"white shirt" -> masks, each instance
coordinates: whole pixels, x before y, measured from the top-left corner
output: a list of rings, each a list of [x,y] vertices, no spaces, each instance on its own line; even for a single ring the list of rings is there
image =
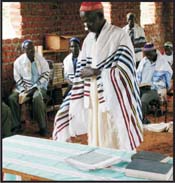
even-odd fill
[[[165,59],[170,65],[171,67],[173,64],[173,54],[169,55],[163,54],[165,55],[163,55]]]

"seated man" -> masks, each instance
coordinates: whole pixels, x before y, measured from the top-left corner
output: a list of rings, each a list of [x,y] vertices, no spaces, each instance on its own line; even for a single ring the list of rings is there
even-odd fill
[[[4,138],[12,135],[11,129],[12,127],[12,117],[10,108],[4,103],[6,102],[2,102],[2,119],[1,117],[2,125],[2,138]]]
[[[19,95],[23,92],[25,92],[27,97],[28,97],[32,100],[32,104],[33,116],[36,120],[38,122],[39,126],[40,129],[38,133],[41,135],[45,136],[47,134],[45,106],[43,99],[46,95],[47,87],[49,79],[49,72],[50,72],[48,64],[46,60],[41,56],[36,53],[35,50],[33,43],[31,40],[25,40],[22,45],[22,50],[23,48],[24,53],[15,60],[14,65],[14,79],[16,83],[16,88],[13,92],[9,97],[9,103],[15,123],[15,126],[13,130],[18,131],[21,127],[20,119],[21,115],[21,107],[19,103]]]
[[[165,92],[169,87],[170,89],[170,82],[172,75],[172,70],[169,64],[165,61],[163,56],[157,51],[153,44],[154,43],[146,43],[143,49],[144,54],[145,56],[141,61],[137,70],[137,75],[138,81],[140,85],[141,98],[142,106],[143,118],[144,118],[143,123],[149,123],[149,122],[145,117],[148,113],[148,108],[150,101],[155,100],[159,100],[160,96],[165,97],[163,95],[167,92]]]
[[[171,42],[165,42],[164,45],[164,52],[163,56],[165,57],[165,60],[169,63],[172,68],[173,64],[173,46]]]
[[[64,77],[67,82],[68,82],[68,86],[67,90],[66,90],[64,95],[63,98],[65,98],[70,90],[71,90],[72,86],[72,81],[74,77],[76,69],[76,66],[78,58],[80,51],[80,40],[77,38],[74,37],[70,39],[69,44],[69,48],[71,53],[68,55],[66,57],[63,61],[64,69]]]
[[[145,37],[144,29],[137,24],[134,22],[136,22],[136,18],[134,13],[128,13],[126,19],[127,17],[127,23],[128,23],[124,28],[123,26],[123,30],[125,30],[129,35],[133,44],[135,51],[136,64],[136,68],[138,67],[139,63],[143,57],[142,50],[143,47],[146,42]]]

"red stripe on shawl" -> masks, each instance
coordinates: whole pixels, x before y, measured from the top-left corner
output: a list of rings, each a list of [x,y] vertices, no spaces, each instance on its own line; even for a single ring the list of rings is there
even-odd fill
[[[77,96],[85,94],[82,92],[83,93],[73,94],[72,93],[71,98]]]
[[[62,128],[62,126],[63,126],[69,122],[69,119],[59,125],[56,129]]]
[[[120,78],[126,90],[126,92],[129,102],[131,109],[132,107],[132,103],[130,94],[126,83],[122,75],[121,74],[120,72],[119,74]],[[130,116],[132,117],[131,120],[133,125],[139,140],[141,143],[140,139],[141,141],[140,136],[141,135],[139,135],[135,120],[134,119],[132,115]]]
[[[69,111],[70,110],[66,110],[66,111],[60,113],[59,115],[59,117],[61,113],[61,117],[57,118],[54,123],[55,126],[57,122],[57,121],[65,117],[62,116],[67,116]]]
[[[127,87],[127,85],[122,75],[121,74],[120,72],[119,75],[119,76],[125,88],[126,92],[129,102],[131,108],[132,108],[132,104],[131,97],[129,91]]]
[[[72,90],[74,90],[83,89],[84,87],[85,86],[81,86],[79,87],[73,87]]]
[[[65,124],[61,129],[59,129],[55,134],[57,140],[57,134],[62,130],[70,124],[69,123]]]
[[[99,103],[104,103],[105,101],[104,97],[101,97],[97,100],[99,100]]]
[[[68,117],[68,114],[65,115],[56,119],[56,122],[66,117]]]
[[[84,96],[88,96],[89,98],[90,94],[88,93],[84,93]]]
[[[131,120],[134,127],[136,131],[136,133],[138,137],[140,144],[141,142],[142,141],[137,128],[135,122],[134,118],[131,114]]]
[[[131,137],[132,143],[134,143],[134,147],[136,147],[135,141],[134,140],[133,135],[130,129],[130,119],[126,109],[125,104],[123,98],[122,93],[119,87],[118,88],[118,89],[120,93],[121,98],[122,98],[124,110],[126,112],[127,122],[129,129],[129,130]],[[124,85],[125,89],[126,90],[127,90],[125,86]],[[115,81],[115,76],[114,79]],[[117,80],[116,83],[117,85]]]
[[[84,86],[86,86],[90,87],[90,83],[85,83]]]
[[[123,117],[124,117],[125,125],[127,129],[129,139],[131,148],[134,149],[132,142],[132,139],[130,138],[133,138],[130,132],[130,130],[129,126],[127,112],[125,116],[126,109],[127,108],[125,108],[123,99],[121,95],[121,91],[120,91],[116,80],[114,76],[115,75],[115,71],[116,70],[112,69],[111,68],[110,75],[115,91],[116,95],[119,101],[122,111]],[[120,93],[120,97],[119,95]],[[124,107],[125,109],[123,109]]]
[[[84,93],[90,93],[90,91],[86,90],[84,90]]]
[[[70,99],[73,100],[83,98],[83,96],[81,96],[72,98]]]
[[[106,101],[104,100],[103,100],[98,103],[104,103]]]

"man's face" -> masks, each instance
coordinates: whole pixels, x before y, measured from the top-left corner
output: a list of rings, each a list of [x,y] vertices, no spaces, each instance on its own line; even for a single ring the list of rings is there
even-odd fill
[[[131,16],[127,17],[127,22],[130,28],[130,29],[134,27],[135,20],[134,15],[129,15]]]
[[[80,12],[80,17],[83,22],[84,22],[85,30],[88,29],[89,32],[99,33],[98,32],[101,26],[101,21],[99,17],[95,11],[85,12],[81,11],[83,12]]]
[[[165,46],[164,48],[166,56],[167,55],[171,55],[172,53],[172,48],[168,46]]]
[[[154,62],[156,58],[157,55],[156,50],[153,50],[149,51],[145,51],[144,54],[150,61]]]
[[[75,41],[71,41],[70,44],[69,48],[70,48],[71,53],[72,53],[74,58],[77,58],[79,54],[80,47],[78,43]]]
[[[32,42],[27,42],[24,46],[24,51],[27,55],[30,60],[33,61],[34,59],[35,50],[34,46]]]

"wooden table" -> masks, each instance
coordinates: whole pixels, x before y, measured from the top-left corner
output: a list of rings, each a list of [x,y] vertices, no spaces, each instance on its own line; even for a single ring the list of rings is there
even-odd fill
[[[64,159],[70,156],[84,152],[94,149],[94,147],[85,145],[69,143],[63,143],[51,140],[31,137],[19,135],[15,135],[10,137],[3,139],[2,148],[2,157],[3,179],[7,181],[17,180],[36,181],[96,181],[100,180],[103,181],[120,180],[124,181],[129,180],[138,180],[142,181],[146,179],[138,179],[130,177],[126,177],[122,171],[128,163],[126,162],[121,162],[108,168],[103,169],[99,170],[87,171],[82,171],[75,168],[66,163],[65,163]],[[105,148],[97,148],[95,147],[98,151],[107,154],[112,154],[126,159],[130,159],[133,152],[128,152]]]

